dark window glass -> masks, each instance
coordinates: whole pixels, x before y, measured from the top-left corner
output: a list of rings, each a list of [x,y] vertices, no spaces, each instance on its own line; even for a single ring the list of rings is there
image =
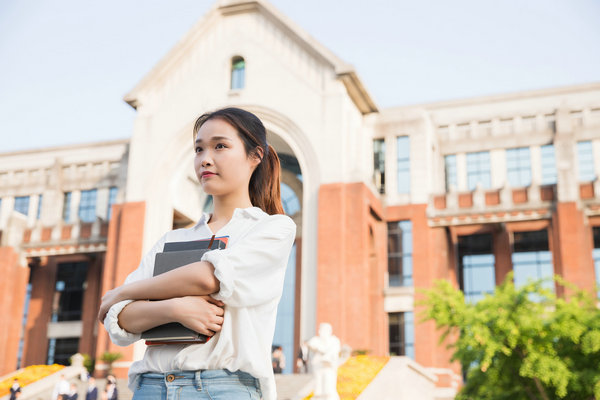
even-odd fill
[[[81,320],[83,297],[86,284],[86,280],[88,268],[88,262],[78,262],[74,263],[62,263],[58,265],[52,311],[51,321],[56,322]]]
[[[415,358],[414,349],[414,316],[412,312],[389,313],[389,351],[391,355],[407,356],[413,359]]]
[[[478,301],[483,298],[486,294],[493,294],[495,287],[495,259],[492,247],[492,234],[476,234],[478,235],[462,236],[458,237],[458,245],[460,280],[461,290],[463,290],[466,300],[473,303]]]
[[[38,203],[36,219],[38,219],[39,220],[41,216],[42,205],[43,201],[43,196],[41,193],[39,196]]]
[[[388,223],[388,286],[413,286],[413,281],[412,254],[413,253],[412,236],[412,221],[400,221]]]
[[[286,184],[282,182],[280,192],[281,190],[281,199],[285,214],[291,216],[295,215],[296,213],[300,211],[300,203],[298,197],[291,187]]]
[[[48,365],[55,364],[63,365],[67,366],[70,365],[70,357],[77,353],[78,353],[79,342],[79,338],[53,338],[49,340],[47,363]]]
[[[594,265],[595,267],[596,283],[598,290],[597,294],[600,298],[600,227],[593,227],[593,234],[594,248],[592,253]]]
[[[377,139],[373,141],[374,151],[374,181],[375,185],[380,193],[385,193],[385,139]]]

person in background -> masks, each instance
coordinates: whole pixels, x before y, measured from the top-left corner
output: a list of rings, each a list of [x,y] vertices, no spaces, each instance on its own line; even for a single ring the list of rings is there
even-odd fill
[[[118,392],[117,388],[116,379],[113,375],[108,375],[107,378],[107,384],[105,388],[106,398],[106,400],[118,400]]]
[[[64,374],[60,374],[60,379],[55,386],[52,395],[52,400],[59,400],[59,395],[62,399],[66,398],[70,390],[70,386],[67,380],[66,379]]]
[[[86,393],[86,399],[84,400],[97,400],[98,396],[98,389],[96,386],[94,377],[89,377],[88,381],[88,385]]]
[[[21,387],[19,383],[17,378],[14,378],[13,383],[10,389],[10,400],[15,400],[20,396],[21,392]]]
[[[78,389],[76,384],[75,383],[71,383],[69,393],[65,396],[63,397],[66,398],[68,400],[77,400],[78,398]]]
[[[282,348],[282,346],[276,346],[276,347],[272,354],[272,359],[273,369],[274,373],[282,373],[284,368],[285,368],[285,357]]]
[[[308,361],[308,347],[306,341],[304,341],[300,344],[299,348],[296,363],[297,372],[300,373],[308,373],[308,367],[307,369]]]

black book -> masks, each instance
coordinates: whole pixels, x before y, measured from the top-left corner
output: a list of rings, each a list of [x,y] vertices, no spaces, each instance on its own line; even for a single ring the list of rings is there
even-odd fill
[[[162,252],[156,254],[155,259],[153,277],[174,269],[200,260],[203,254],[209,250],[217,249],[221,249],[226,247],[228,237],[223,237],[215,238],[214,235],[212,239],[181,242],[170,242],[165,244]],[[155,327],[143,332],[141,337],[146,340],[147,345],[163,344],[190,343],[204,343],[210,338],[194,331],[178,323],[173,322]]]

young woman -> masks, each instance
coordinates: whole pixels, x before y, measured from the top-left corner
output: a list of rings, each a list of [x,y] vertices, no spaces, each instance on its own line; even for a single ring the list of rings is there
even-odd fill
[[[142,360],[134,363],[129,370],[130,386],[134,392],[134,400],[170,399],[173,393],[181,399],[209,399],[216,400],[257,399],[276,400],[276,393],[271,358],[271,349],[278,303],[282,294],[285,271],[297,228],[290,218],[284,215],[280,197],[280,165],[276,152],[266,141],[266,131],[261,121],[253,114],[237,108],[228,108],[202,115],[194,125],[195,154],[195,171],[204,191],[213,196],[214,213],[204,213],[195,227],[171,231],[165,234],[142,260],[138,268],[127,277],[124,285],[107,292],[103,298],[99,316],[114,343],[125,346],[139,340],[141,331],[169,322],[178,322],[200,333],[212,336],[207,343],[188,345],[173,344],[149,346]],[[165,242],[207,239],[213,236],[229,236],[227,249],[207,251],[199,261],[152,278],[155,253],[162,251]]]

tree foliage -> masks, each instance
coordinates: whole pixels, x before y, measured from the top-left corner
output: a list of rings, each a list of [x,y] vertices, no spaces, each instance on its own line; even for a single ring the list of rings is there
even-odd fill
[[[600,399],[600,313],[595,298],[555,276],[557,284],[569,288],[569,299],[559,298],[551,291],[543,288],[543,281],[533,282],[518,288],[512,282],[512,274],[502,284],[497,286],[494,294],[487,296],[475,304],[466,302],[463,293],[446,281],[438,281],[433,288],[425,291],[424,310],[421,316],[424,320],[433,320],[438,328],[442,330],[442,341],[448,337],[452,343],[448,346],[453,350],[453,360],[461,363],[466,374],[466,381],[456,400],[485,399],[529,400],[570,399],[576,400]]]

